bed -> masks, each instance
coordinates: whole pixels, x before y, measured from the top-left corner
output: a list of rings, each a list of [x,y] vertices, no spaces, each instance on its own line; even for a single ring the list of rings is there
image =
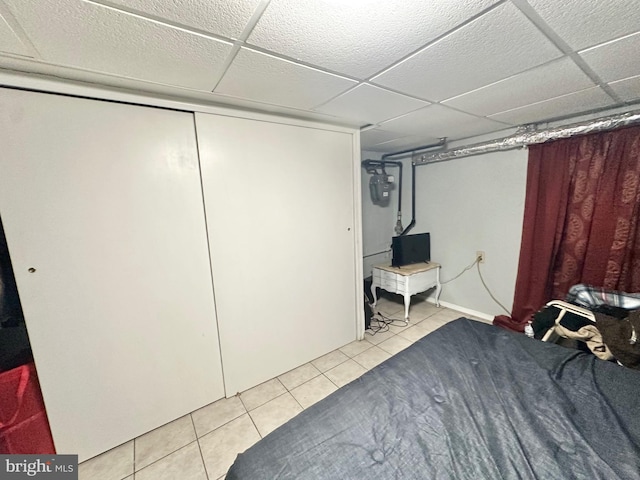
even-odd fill
[[[288,479],[563,479],[640,479],[640,373],[582,352],[547,343],[472,320],[461,318],[442,327],[300,414],[239,455],[226,476],[228,480]]]

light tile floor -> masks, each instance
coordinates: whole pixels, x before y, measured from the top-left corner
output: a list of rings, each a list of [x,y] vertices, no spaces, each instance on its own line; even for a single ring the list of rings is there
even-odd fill
[[[461,316],[472,317],[450,309],[438,308],[415,296],[410,311],[411,322],[406,326],[397,321],[385,332],[379,332],[373,335],[368,330],[364,340],[352,342],[330,353],[233,397],[217,401],[79,465],[79,480],[217,480],[223,478],[238,454],[302,411],[360,376],[444,324]],[[403,315],[402,298],[381,298],[375,310],[390,318],[401,319]]]

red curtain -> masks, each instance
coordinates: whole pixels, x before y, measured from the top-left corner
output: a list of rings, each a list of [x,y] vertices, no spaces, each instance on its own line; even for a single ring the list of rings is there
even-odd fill
[[[551,299],[563,299],[571,286],[582,283],[628,292],[640,292],[640,140],[640,127],[632,127],[619,130],[576,137],[529,147],[529,155],[523,231],[512,316],[497,316],[493,323],[520,331],[535,312]]]

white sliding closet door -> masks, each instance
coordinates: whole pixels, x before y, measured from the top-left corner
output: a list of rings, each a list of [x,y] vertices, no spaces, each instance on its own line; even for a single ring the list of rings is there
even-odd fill
[[[353,138],[351,134],[247,119],[196,113],[196,119],[222,354],[227,397],[287,371],[356,339],[356,286],[355,263]]]
[[[37,93],[0,89],[0,208],[57,452],[78,453],[81,461],[113,447],[224,396],[193,116],[187,113]]]

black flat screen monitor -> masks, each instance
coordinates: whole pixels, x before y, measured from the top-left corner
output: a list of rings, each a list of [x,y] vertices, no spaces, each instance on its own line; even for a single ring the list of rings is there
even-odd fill
[[[393,237],[392,242],[392,266],[398,267],[410,264],[430,261],[430,233],[421,233],[423,234],[406,235]]]

